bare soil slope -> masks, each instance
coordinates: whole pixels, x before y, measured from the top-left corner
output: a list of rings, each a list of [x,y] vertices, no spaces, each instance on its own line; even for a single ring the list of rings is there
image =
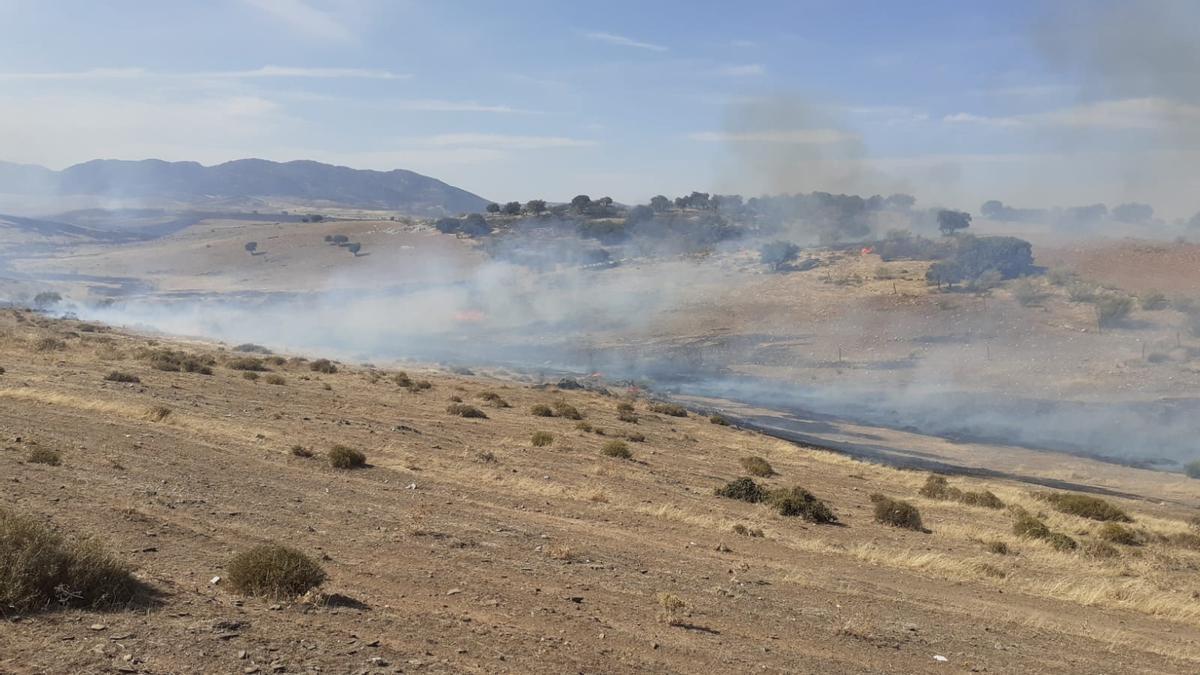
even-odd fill
[[[1187,524],[1200,500],[1200,486],[1184,479],[1070,458],[1082,489],[1091,481],[1125,488],[1110,500],[1133,515],[1141,546],[1098,546],[1099,523],[1056,511],[1031,493],[1044,488],[1013,480],[950,479],[959,489],[990,489],[1009,506],[1020,505],[1081,544],[1069,552],[1013,535],[1011,512],[918,496],[927,474],[885,468],[690,416],[682,418],[651,412],[647,401],[630,398],[638,422],[619,421],[615,395],[412,369],[408,374],[433,386],[416,392],[398,385],[393,372],[341,364],[336,374],[317,373],[299,359],[265,364],[283,384],[247,380],[226,352],[204,344],[167,343],[17,311],[0,317],[0,480],[0,505],[48,520],[70,536],[100,535],[160,596],[151,605],[108,612],[64,610],[5,617],[0,633],[0,672],[945,672],[1195,672],[1200,665],[1200,558]],[[225,565],[233,553],[261,542],[289,543],[319,558],[330,576],[321,595],[290,602],[243,598],[227,589]],[[814,525],[766,507],[716,497],[713,489],[743,474],[740,458],[765,457],[779,474],[761,481],[774,486],[802,485],[830,504],[841,525]],[[869,496],[877,491],[918,505],[928,534],[874,523]],[[164,346],[216,359],[213,375],[155,370],[145,356]],[[369,469],[334,471],[321,458],[335,442],[365,450]],[[905,451],[966,459],[977,449],[909,435]],[[569,418],[533,416],[530,406],[557,402],[577,406],[591,432]],[[451,396],[481,408],[488,419],[467,419],[446,413]],[[34,447],[61,451],[60,467],[26,462]],[[665,617],[657,597],[664,592],[682,599],[687,609]],[[602,445],[624,438],[632,460],[603,456]],[[139,376],[141,383],[105,382],[113,369]],[[543,429],[555,437],[548,447],[533,447],[530,434]],[[317,453],[313,459],[291,454],[296,443]],[[1026,466],[1031,477],[1054,466]],[[738,524],[763,537],[735,534]],[[490,391],[512,407],[488,402]]]

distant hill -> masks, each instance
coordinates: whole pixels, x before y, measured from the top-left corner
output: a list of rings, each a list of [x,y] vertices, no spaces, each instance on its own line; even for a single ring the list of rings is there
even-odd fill
[[[436,215],[483,211],[488,202],[481,197],[433,178],[402,169],[389,171],[359,170],[311,161],[276,162],[258,159],[241,159],[209,167],[193,162],[171,162],[150,159],[138,161],[112,160],[92,160],[57,172],[38,166],[0,162],[0,193],[48,196],[99,196],[115,199],[167,199],[193,203],[249,198],[271,198],[349,207],[385,209],[420,215]]]

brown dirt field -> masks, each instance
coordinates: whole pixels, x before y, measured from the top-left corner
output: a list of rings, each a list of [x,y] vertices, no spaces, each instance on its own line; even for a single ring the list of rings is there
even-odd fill
[[[1027,475],[1051,475],[1067,466],[1079,483],[1122,486],[1127,496],[1113,498],[1153,543],[1121,549],[1114,559],[1062,551],[1012,535],[1009,512],[927,499],[916,494],[926,477],[712,423],[701,417],[674,418],[648,412],[646,401],[635,401],[637,424],[618,421],[615,396],[532,386],[510,380],[410,370],[434,388],[414,394],[395,385],[387,371],[342,364],[334,375],[317,374],[300,362],[271,367],[286,383],[251,382],[223,365],[231,354],[200,343],[162,343],[217,358],[213,376],[152,370],[138,352],[153,340],[10,311],[0,317],[0,481],[0,505],[36,516],[75,536],[99,535],[161,595],[155,604],[108,612],[62,610],[6,617],[0,632],[0,672],[700,672],[1195,672],[1200,665],[1200,553],[1157,536],[1185,532],[1200,500],[1200,482],[1163,475],[1164,495],[1146,472],[1046,453]],[[217,578],[233,553],[261,542],[286,542],[322,559],[334,601],[276,601],[239,597]],[[767,508],[715,497],[712,489],[743,473],[737,461],[747,455],[765,456],[780,474],[764,483],[805,486],[833,508],[842,526],[814,525]],[[1045,518],[1048,525],[1083,542],[1094,540],[1099,523],[1056,512],[1030,494],[1030,482],[949,478],[961,489],[986,489]],[[930,533],[899,530],[872,522],[869,495],[877,491],[918,504]],[[572,420],[531,416],[529,406],[561,400],[575,404],[604,436],[578,429]],[[371,467],[349,472],[333,471],[319,457],[336,442],[363,449]],[[961,461],[979,449],[908,435],[890,439]],[[604,442],[637,432],[632,461],[605,457],[598,451]],[[673,625],[661,618],[657,593],[674,593],[689,607]],[[446,414],[451,395],[481,407],[490,419],[470,420]],[[61,467],[25,463],[34,446],[61,450]],[[140,385],[102,381],[114,368],[139,375]],[[556,436],[550,447],[532,447],[529,434],[541,429]],[[492,407],[479,397],[485,390],[500,394],[512,407]],[[63,350],[36,351],[38,338],[63,339]],[[314,449],[318,457],[304,460],[288,452],[293,443]],[[735,524],[764,530],[761,538],[734,534]],[[171,409],[158,423],[145,414],[154,405]],[[991,541],[1005,541],[1009,555],[987,552]]]
[[[1071,247],[1039,248],[1037,258],[1039,264],[1051,267],[1063,267],[1073,270],[1083,277],[1138,293],[1157,291],[1170,295],[1180,295],[1192,298],[1200,297],[1200,243],[1168,243],[1137,241],[1117,242]]]

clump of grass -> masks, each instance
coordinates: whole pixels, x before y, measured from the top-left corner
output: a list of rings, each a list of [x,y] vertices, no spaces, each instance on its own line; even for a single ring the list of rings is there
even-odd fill
[[[1090,557],[1102,559],[1109,559],[1119,557],[1120,553],[1119,549],[1109,543],[1102,541],[1087,541],[1082,544],[1082,551]]]
[[[264,355],[268,355],[272,354],[272,351],[264,346],[253,343],[245,343],[234,346],[232,351],[250,353],[255,353]]]
[[[182,351],[166,349],[158,349],[156,350],[144,350],[139,354],[140,358],[146,359],[151,367],[157,370],[168,372],[184,372],[211,375],[215,361],[212,357],[192,355]]]
[[[426,380],[413,380],[405,371],[401,371],[393,375],[392,380],[400,387],[406,389],[412,393],[416,393],[423,390],[427,390],[432,388],[432,383]]]
[[[576,559],[576,554],[571,547],[563,544],[554,544],[545,549],[546,556],[552,559],[566,562],[570,562]]]
[[[656,599],[659,606],[659,619],[671,626],[677,626],[682,624],[685,620],[688,610],[688,605],[684,600],[675,594],[662,592],[657,594]]]
[[[995,509],[1000,509],[1004,507],[1004,503],[993,493],[989,491],[964,491],[950,485],[945,477],[935,474],[931,474],[918,493],[922,496],[933,499],[948,501],[956,501],[964,504]]]
[[[337,366],[328,359],[319,359],[310,363],[309,366],[311,371],[326,374],[335,374],[337,371]]]
[[[332,447],[327,454],[328,460],[332,467],[338,469],[351,469],[362,468],[366,466],[366,457],[364,453],[359,450],[338,444]]]
[[[985,490],[983,491],[967,491],[963,492],[959,501],[964,504],[983,507],[993,509],[1002,509],[1005,505],[1003,501],[992,492]]]
[[[621,401],[616,405],[616,409],[618,413],[635,413],[635,408],[633,404],[625,401]]]
[[[28,463],[55,466],[61,465],[61,454],[56,450],[48,448],[36,447],[29,451],[26,460]]]
[[[1115,522],[1105,522],[1097,532],[1097,537],[1104,541],[1127,546],[1136,546],[1142,543],[1141,539],[1133,529]]]
[[[493,391],[482,391],[477,396],[482,400],[497,408],[509,408],[512,406],[497,393]]]
[[[104,377],[104,381],[108,381],[122,383],[141,383],[140,379],[137,375],[113,370]]]
[[[256,546],[237,555],[227,564],[227,578],[233,590],[246,595],[274,598],[293,598],[321,585],[326,580],[326,574],[316,561],[296,549],[280,545],[270,544]]]
[[[723,416],[718,414],[714,414],[709,417],[710,423],[722,426],[730,426],[731,422]]]
[[[483,411],[476,407],[468,404],[460,403],[453,403],[445,409],[448,414],[466,418],[481,419],[488,419],[488,417]]]
[[[542,417],[553,417],[554,415],[553,411],[548,405],[542,404],[536,404],[531,407],[530,412],[532,415]]]
[[[1153,311],[1165,309],[1169,304],[1166,296],[1162,292],[1156,291],[1150,291],[1139,297],[1139,304],[1143,310]]]
[[[748,456],[740,459],[741,466],[752,476],[765,477],[770,477],[776,475],[776,473],[771,465],[766,459],[756,456]]]
[[[749,537],[760,538],[764,536],[763,531],[759,528],[750,528],[742,524],[736,524],[732,527],[732,531],[736,534]]]
[[[632,432],[624,435],[625,439],[634,442],[643,442],[647,439],[644,434],[637,432]]]
[[[294,456],[302,458],[310,458],[314,456],[314,453],[309,449],[301,445],[297,444],[290,447],[290,453]]]
[[[1050,492],[1034,495],[1050,503],[1052,507],[1061,512],[1097,521],[1134,522],[1122,509],[1102,499],[1092,496],[1069,493],[1054,493]]]
[[[753,503],[763,502],[767,499],[768,493],[764,488],[749,477],[742,477],[729,482],[723,486],[717,487],[714,493],[718,496]]]
[[[1200,550],[1200,535],[1189,532],[1177,532],[1166,535],[1166,542],[1172,545],[1193,550]]]
[[[625,442],[616,440],[606,442],[602,447],[601,451],[605,456],[622,459],[632,459],[632,453]]]
[[[676,417],[687,417],[688,413],[686,409],[679,405],[675,404],[659,402],[660,403],[654,403],[649,406],[650,411],[656,413]]]
[[[1007,555],[1010,553],[1010,549],[1006,542],[996,540],[987,543],[986,548],[991,553],[999,555]]]
[[[1041,520],[1026,512],[1019,512],[1014,522],[1012,530],[1015,535],[1020,537],[1036,539],[1044,539],[1048,538],[1050,534],[1050,530]]]
[[[1057,532],[1051,532],[1046,541],[1056,550],[1065,552],[1075,550],[1078,546],[1077,542],[1069,536],[1063,533]]]
[[[154,406],[148,409],[146,413],[146,418],[154,422],[159,422],[163,420],[171,414],[171,409],[167,407],[159,405],[160,406]]]
[[[877,522],[895,527],[920,531],[924,531],[924,526],[918,508],[909,502],[888,497],[879,493],[874,493],[869,497],[874,505],[874,518]]]
[[[553,442],[554,438],[551,433],[544,431],[537,431],[532,434],[531,438],[531,442],[534,447],[543,447],[551,445]]]
[[[249,371],[244,371],[242,374],[242,378],[256,383],[260,376],[257,372]]]
[[[451,395],[446,399],[454,403],[462,403],[463,401],[462,397],[457,395]]]
[[[110,554],[100,542],[94,539],[69,540],[37,520],[0,507],[0,610],[21,612],[40,611],[55,605],[96,609],[124,605],[133,600],[141,586],[132,575],[130,567]]]
[[[233,370],[245,371],[262,372],[270,370],[262,359],[254,357],[235,357],[226,362],[226,367]]]
[[[286,379],[281,375],[274,373],[267,375],[264,379],[265,382],[271,385],[281,386],[286,384]]]
[[[38,339],[34,342],[33,349],[38,352],[42,352],[61,351],[66,349],[66,344],[63,340],[56,338],[47,336]]]
[[[639,423],[639,418],[633,411],[619,411],[617,417],[618,420],[623,422],[635,424]]]
[[[1014,281],[1010,288],[1012,294],[1019,304],[1026,307],[1039,305],[1045,299],[1045,294],[1041,286],[1031,278],[1025,277]]]
[[[821,524],[837,522],[837,518],[826,504],[804,488],[794,486],[789,488],[784,488],[770,491],[767,496],[767,501],[779,511],[780,515],[787,516],[798,516],[810,522]]]
[[[583,416],[577,408],[563,401],[558,401],[553,404],[554,415],[563,418],[573,420],[582,420]]]
[[[585,421],[580,421],[575,424],[575,429],[582,432],[589,433],[593,432],[593,428],[591,424]]]

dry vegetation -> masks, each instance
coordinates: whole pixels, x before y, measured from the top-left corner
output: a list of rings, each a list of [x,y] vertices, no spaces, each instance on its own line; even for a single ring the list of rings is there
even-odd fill
[[[925,672],[942,653],[954,669],[996,672],[1194,672],[1200,665],[1200,529],[1191,525],[1200,494],[1177,492],[1169,499],[1121,484],[1138,471],[1090,463],[1098,483],[1053,491],[1015,477],[934,476],[876,465],[673,412],[641,400],[622,401],[591,392],[533,388],[480,376],[423,373],[432,388],[488,405],[488,420],[467,419],[452,405],[393,373],[258,354],[229,357],[203,344],[156,345],[139,336],[79,331],[76,323],[0,314],[0,423],[4,426],[0,502],[0,614],[23,616],[0,630],[0,671],[101,672],[125,666],[148,672],[243,672],[245,668],[344,671],[691,672],[753,662],[772,672]],[[228,366],[206,377],[154,365],[192,358],[200,365],[256,358],[288,386],[262,387]],[[34,451],[57,452],[59,465],[29,464]],[[136,376],[141,382],[105,379],[112,372]],[[326,447],[328,463],[309,458]]]

